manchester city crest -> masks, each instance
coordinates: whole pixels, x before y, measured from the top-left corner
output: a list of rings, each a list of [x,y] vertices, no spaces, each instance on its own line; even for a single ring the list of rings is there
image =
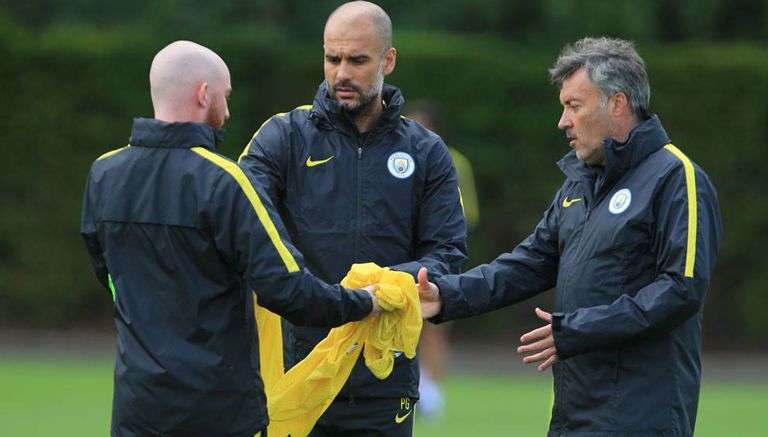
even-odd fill
[[[415,170],[415,162],[409,154],[404,152],[394,152],[388,159],[387,166],[390,173],[396,178],[403,179],[410,177]]]
[[[610,201],[609,207],[609,211],[614,214],[619,214],[625,211],[629,206],[631,202],[632,195],[630,190],[625,188],[618,191],[613,195]]]

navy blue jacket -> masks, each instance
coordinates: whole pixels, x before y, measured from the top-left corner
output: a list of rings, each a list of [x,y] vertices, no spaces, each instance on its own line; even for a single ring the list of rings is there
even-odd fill
[[[586,166],[571,152],[558,163],[567,178],[534,233],[509,253],[458,276],[446,276],[436,281],[443,297],[443,311],[435,321],[454,319],[495,310],[556,287],[555,310],[552,323],[557,353],[562,361],[554,366],[555,400],[549,435],[554,436],[692,436],[699,396],[702,308],[723,232],[716,193],[708,175],[671,144],[656,115],[636,127],[625,144],[605,141],[605,168]]]
[[[305,106],[271,117],[255,134],[240,158],[240,165],[250,170],[264,187],[277,208],[296,247],[304,254],[309,270],[330,283],[340,282],[354,262],[372,262],[416,275],[422,264],[435,274],[457,273],[466,259],[466,231],[455,172],[448,149],[439,137],[416,122],[401,116],[404,99],[397,88],[385,84],[383,92],[384,112],[371,133],[361,136],[336,100],[330,99],[325,82],[319,89],[312,106]],[[391,376],[383,382],[375,378],[360,359],[339,397],[418,397],[418,364],[399,355]],[[295,329],[297,359],[303,359],[327,333],[327,329]]]
[[[214,152],[220,136],[211,126],[192,123],[164,123],[158,120],[136,119],[129,146],[103,155],[92,165],[85,191],[81,229],[98,278],[106,286],[114,282],[117,341],[112,427],[112,436],[197,436],[252,435],[267,425],[265,398],[257,362],[252,364],[251,353],[257,342],[246,290],[257,290],[259,304],[297,324],[334,326],[362,318],[371,311],[371,297],[363,290],[351,291],[324,283],[305,270],[301,256],[283,236],[285,231],[268,198],[253,184],[236,164]]]

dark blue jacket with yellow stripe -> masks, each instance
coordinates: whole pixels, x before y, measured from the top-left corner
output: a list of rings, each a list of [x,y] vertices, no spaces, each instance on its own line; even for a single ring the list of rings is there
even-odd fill
[[[324,283],[304,269],[302,257],[290,243],[270,201],[236,164],[214,152],[221,135],[210,126],[193,123],[164,123],[158,120],[136,119],[129,146],[103,155],[92,165],[85,191],[81,229],[98,278],[107,287],[114,283],[117,342],[112,427],[112,436],[181,435],[185,436],[252,435],[267,425],[265,398],[257,362],[252,362],[252,350],[258,346],[253,324],[253,308],[246,290],[257,290],[259,304],[299,325],[335,326],[364,317],[371,309],[371,297],[363,290],[351,291]]]
[[[707,175],[670,142],[656,115],[634,128],[625,144],[605,141],[605,169],[585,165],[571,152],[558,163],[567,178],[534,233],[509,253],[459,276],[446,276],[437,281],[443,300],[443,311],[437,320],[449,320],[494,310],[556,287],[555,307],[552,324],[559,362],[553,367],[555,399],[549,435],[588,436],[692,436],[699,397],[702,309],[721,239],[722,227],[715,189]]]
[[[435,274],[457,273],[467,257],[465,225],[455,172],[449,152],[440,137],[410,119],[401,116],[404,100],[398,88],[385,84],[382,94],[385,109],[373,131],[366,135],[359,135],[353,123],[334,99],[329,98],[325,81],[319,88],[313,106],[305,106],[272,117],[261,126],[241,156],[240,165],[252,172],[268,193],[279,212],[293,241],[304,256],[310,270],[321,278],[332,283],[340,281],[354,262],[373,262],[415,275],[422,265]],[[418,397],[418,363],[401,355],[396,358],[393,373],[384,381],[377,380],[360,359],[338,397]],[[296,359],[302,359],[329,331],[322,329],[296,328]]]

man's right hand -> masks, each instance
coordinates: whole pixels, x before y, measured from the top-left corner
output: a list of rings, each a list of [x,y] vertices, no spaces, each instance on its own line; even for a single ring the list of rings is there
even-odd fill
[[[428,281],[427,268],[423,267],[418,271],[418,282],[417,287],[419,292],[422,314],[422,318],[430,318],[440,313],[442,309],[442,299],[440,295],[438,287],[433,283]]]

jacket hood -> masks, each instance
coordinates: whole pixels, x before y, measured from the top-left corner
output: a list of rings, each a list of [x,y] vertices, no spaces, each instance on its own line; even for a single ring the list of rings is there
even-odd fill
[[[603,143],[605,151],[605,165],[604,169],[606,184],[616,180],[628,170],[636,166],[650,155],[671,142],[657,115],[654,114],[634,128],[630,133],[626,142],[622,143],[607,138]],[[596,173],[602,171],[595,166],[591,166],[584,163],[577,158],[575,150],[572,150],[559,161],[558,165],[565,175],[575,180],[592,179]]]
[[[310,116],[319,128],[330,129],[334,126],[341,126],[356,134],[357,131],[354,123],[346,111],[339,102],[329,96],[327,81],[323,81],[320,85],[316,94]],[[381,116],[374,130],[390,129],[396,126],[401,114],[405,101],[400,90],[398,88],[388,84],[383,84],[382,96],[385,106]]]
[[[207,124],[188,122],[174,122],[170,123],[155,119],[143,118],[135,118],[133,124],[132,132],[128,143],[135,147],[178,148],[188,148],[201,146],[213,151],[223,141],[225,132],[222,128],[218,130]]]

